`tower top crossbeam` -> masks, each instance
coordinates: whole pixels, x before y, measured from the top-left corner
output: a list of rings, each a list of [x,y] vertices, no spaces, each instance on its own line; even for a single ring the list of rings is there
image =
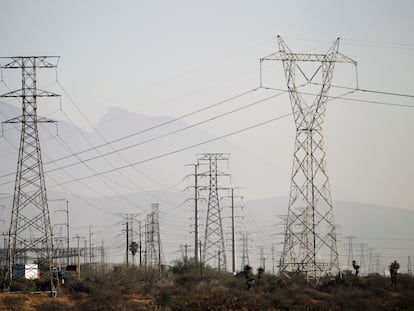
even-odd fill
[[[5,69],[12,69],[32,67],[41,68],[57,68],[60,56],[14,56],[12,57],[0,57],[0,60],[6,59],[10,59],[11,61],[5,65],[1,65],[0,68]],[[55,62],[51,62],[52,59]]]
[[[328,52],[323,54],[317,53],[293,53],[287,46],[283,40],[280,36],[278,36],[279,50],[260,59],[260,63],[266,60],[282,61],[309,62],[330,62],[347,63],[351,63],[357,65],[356,61],[343,54],[338,51],[339,45],[339,38],[337,38],[331,48]]]

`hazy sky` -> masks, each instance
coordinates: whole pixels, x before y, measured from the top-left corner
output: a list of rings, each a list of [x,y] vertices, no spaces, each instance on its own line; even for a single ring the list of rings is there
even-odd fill
[[[413,1],[405,1],[47,1],[1,1],[0,6],[0,56],[31,55],[60,55],[58,75],[61,84],[91,122],[96,125],[111,105],[146,115],[176,117],[259,85],[259,58],[277,50],[276,35],[280,34],[295,52],[325,52],[337,37],[341,37],[340,51],[359,62],[358,76],[360,88],[414,94],[412,73],[414,69]],[[329,104],[325,129],[328,166],[334,198],[367,202],[406,208],[414,208],[412,190],[414,176],[412,135],[414,131],[414,109],[348,101],[335,101]],[[228,139],[283,170],[262,178],[264,183],[275,175],[286,180],[286,188],[253,195],[258,196],[288,195],[294,136],[293,119],[287,119]],[[258,123],[291,111],[288,96],[245,112],[233,115],[223,121],[206,124],[203,129],[217,135]],[[281,88],[285,87],[281,63],[266,64],[264,71],[269,79],[267,85]],[[348,97],[402,104],[414,104],[412,99],[357,93]],[[338,67],[334,82],[340,85],[355,86],[355,75],[352,68]],[[69,101],[66,95],[62,97],[63,109],[70,114],[77,124],[86,129],[91,128]],[[38,83],[61,93],[52,76]],[[52,105],[42,109],[52,114],[58,108]],[[259,98],[270,94],[263,90]],[[199,119],[189,118],[186,122],[195,122]],[[344,91],[336,89],[336,95]]]

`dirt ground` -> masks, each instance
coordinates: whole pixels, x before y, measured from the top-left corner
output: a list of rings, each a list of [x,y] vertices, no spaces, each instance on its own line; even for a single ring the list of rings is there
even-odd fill
[[[27,311],[38,310],[35,308],[40,305],[49,303],[55,300],[60,303],[68,307],[68,309],[72,307],[75,302],[71,300],[68,296],[63,296],[55,298],[51,298],[50,293],[34,293],[30,294],[22,293],[0,293],[0,310],[16,310]]]
[[[28,294],[24,293],[0,293],[0,311],[12,310],[21,311],[34,311],[38,310],[39,306],[46,304],[55,303],[65,307],[65,309],[70,309],[81,301],[80,297],[76,300],[72,299],[70,295],[61,295],[55,298],[51,298],[50,293],[44,292],[40,293],[32,293]],[[125,297],[125,298],[138,304],[143,305],[147,305],[152,303],[152,299],[150,297],[141,295],[129,295]]]

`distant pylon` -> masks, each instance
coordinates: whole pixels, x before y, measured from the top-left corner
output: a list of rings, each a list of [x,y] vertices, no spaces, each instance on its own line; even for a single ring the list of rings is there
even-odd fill
[[[368,275],[374,273],[373,258],[373,249],[367,249],[369,250],[368,265]]]
[[[361,275],[364,276],[367,274],[366,268],[365,257],[365,245],[361,243],[360,248],[361,246],[360,263],[359,262],[360,267]]]
[[[292,53],[283,40],[278,36],[279,51],[260,59],[261,63],[268,60],[281,61],[284,69],[296,128],[296,135],[288,213],[284,244],[280,270],[285,275],[291,275],[300,272],[306,275],[307,282],[316,285],[321,277],[328,274],[333,275],[337,274],[340,270],[337,248],[336,232],[332,208],[332,204],[326,165],[323,137],[322,131],[328,97],[327,95],[331,85],[334,67],[336,62],[357,64],[355,61],[338,52],[339,40],[338,38],[326,54],[314,54]],[[319,72],[321,75],[321,88],[311,106],[306,104],[296,84],[295,78],[297,73],[301,74],[306,78],[306,83],[319,84],[312,82]],[[300,62],[310,62],[319,63],[315,72],[308,78],[298,64]]]
[[[52,56],[31,56],[27,57],[10,57],[11,61],[1,67],[1,69],[22,69],[22,85],[21,89],[1,95],[1,97],[22,99],[22,115],[4,122],[5,123],[21,123],[21,134],[12,211],[10,224],[7,263],[7,270],[5,278],[5,288],[9,289],[14,278],[24,277],[24,270],[17,269],[17,264],[28,264],[39,263],[48,267],[47,275],[51,278],[51,294],[56,295],[59,284],[53,260],[53,245],[52,230],[49,213],[38,129],[38,123],[56,122],[37,115],[37,97],[53,97],[60,96],[54,93],[38,89],[36,76],[38,68],[57,68],[58,57]]]
[[[147,266],[154,268],[158,268],[159,271],[161,271],[162,256],[161,241],[160,235],[159,216],[159,204],[154,202],[151,206],[151,213],[147,215],[146,222],[146,230],[145,235],[146,239],[145,243],[146,249],[146,262]]]
[[[356,237],[352,236],[348,236],[344,238],[347,239],[348,239],[348,254],[347,265],[347,269],[352,271],[352,266],[353,268],[352,262],[355,258],[354,259],[353,248],[353,239]]]
[[[218,176],[229,175],[218,172],[218,161],[228,161],[228,154],[218,153],[210,153],[199,155],[198,159],[198,163],[208,162],[209,168],[208,172],[199,174],[202,176],[209,176],[209,185],[207,188],[209,192],[208,199],[207,214],[205,230],[203,256],[203,261],[206,265],[217,266],[217,269],[221,271],[226,271],[227,266],[225,246],[223,228],[219,195]]]
[[[242,254],[241,267],[241,271],[243,271],[245,266],[250,265],[249,259],[248,244],[248,234],[244,232],[243,234],[242,241]]]

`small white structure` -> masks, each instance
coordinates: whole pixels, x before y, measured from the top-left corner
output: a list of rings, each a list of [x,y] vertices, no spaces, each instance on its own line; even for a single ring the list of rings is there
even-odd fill
[[[40,271],[37,264],[26,264],[25,267],[25,278],[31,280],[37,279],[40,278]]]
[[[13,268],[13,277],[14,279],[23,278],[31,280],[39,279],[40,277],[40,271],[37,264],[24,264],[26,265],[20,264],[16,264]]]

